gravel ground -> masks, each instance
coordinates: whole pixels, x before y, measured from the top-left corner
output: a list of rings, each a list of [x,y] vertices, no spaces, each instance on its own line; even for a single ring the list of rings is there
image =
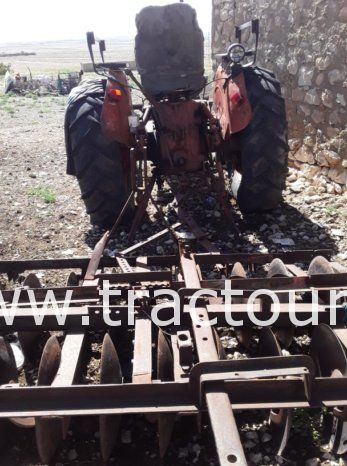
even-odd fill
[[[0,259],[73,257],[89,255],[101,232],[90,227],[79,193],[77,182],[65,174],[65,153],[63,135],[63,125],[65,98],[52,96],[40,97],[0,97],[0,154],[1,160],[0,183]],[[197,220],[204,218],[203,225],[211,240],[217,245],[229,251],[259,252],[320,248],[331,248],[337,261],[347,266],[346,220],[347,216],[346,195],[324,194],[318,195],[310,180],[291,169],[283,205],[270,214],[243,217],[235,206],[235,217],[242,234],[238,240],[215,205],[215,199],[211,196],[193,207]],[[198,434],[194,420],[183,417],[176,425],[172,443],[163,464],[158,457],[155,427],[141,417],[122,419],[120,442],[109,464],[126,465],[217,465],[210,429],[204,419],[202,433]],[[295,413],[294,427],[287,454],[290,463],[279,460],[277,463],[286,464],[347,464],[345,460],[331,458],[317,440],[320,418],[318,412],[307,418],[304,412]],[[67,439],[55,460],[54,465],[94,465],[101,464],[97,446],[97,427],[94,420],[87,419],[81,424],[73,423]],[[251,413],[241,413],[238,417],[250,464],[276,464],[271,452],[271,437],[264,417]],[[39,465],[33,446],[34,436],[32,432],[26,431],[15,437],[0,461],[2,465]],[[138,241],[163,228],[151,212],[139,230],[136,239]],[[169,237],[139,253],[160,254],[176,251],[173,241]],[[231,357],[242,357],[242,349],[237,345],[234,335],[221,333],[223,343]],[[52,286],[63,283],[66,277],[42,271],[39,275],[43,285]],[[126,246],[126,230],[120,229],[119,234],[109,247],[120,250]],[[160,201],[169,211],[170,194],[164,190],[160,195]],[[306,346],[300,339],[294,345]],[[5,280],[0,277],[0,285],[6,286]],[[297,449],[300,444],[300,457]]]

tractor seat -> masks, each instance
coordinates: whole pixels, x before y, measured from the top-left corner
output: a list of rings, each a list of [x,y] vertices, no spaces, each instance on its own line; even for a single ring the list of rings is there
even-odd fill
[[[190,5],[183,3],[177,3],[165,6],[150,6],[143,9],[136,17],[136,24],[138,32],[135,44],[135,52],[137,68],[140,74],[142,84],[145,90],[157,98],[165,95],[184,91],[192,94],[200,92],[205,85],[204,74],[204,37],[197,21],[196,12]]]

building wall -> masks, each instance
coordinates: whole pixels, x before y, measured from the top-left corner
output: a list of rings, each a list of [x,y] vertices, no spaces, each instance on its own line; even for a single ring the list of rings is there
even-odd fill
[[[290,158],[291,164],[301,169],[318,184],[321,192],[340,192],[347,189],[347,136],[346,123],[347,81],[346,75],[347,43],[347,7],[344,0],[213,0],[212,54],[225,51],[228,45],[234,41],[234,26],[253,18],[260,18],[260,44],[257,64],[274,71],[282,85],[287,104],[289,131]]]

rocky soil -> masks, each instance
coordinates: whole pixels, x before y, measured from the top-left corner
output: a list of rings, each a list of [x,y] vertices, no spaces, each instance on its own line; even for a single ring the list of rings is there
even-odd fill
[[[286,101],[290,138],[290,158],[294,166],[302,170],[311,166],[309,178],[316,180],[316,186],[320,193],[346,190],[347,184],[346,75],[347,69],[345,60],[347,31],[347,8],[344,0],[337,0],[330,2],[319,0],[263,0],[256,2],[245,0],[236,2],[213,0],[213,26],[212,47],[213,53],[224,52],[234,40],[235,27],[252,18],[260,18],[260,35],[257,65],[273,71],[282,86],[282,93]],[[247,48],[252,48],[254,41],[243,34],[243,42]]]
[[[63,134],[64,97],[0,97],[0,156],[1,160],[0,181],[0,259],[46,258],[83,256],[90,255],[92,248],[102,232],[90,227],[76,181],[65,175],[65,154]],[[290,168],[283,204],[271,214],[242,217],[235,205],[235,219],[242,233],[238,240],[217,207],[215,198],[210,196],[195,206],[194,214],[214,244],[227,251],[278,251],[285,250],[331,248],[336,261],[347,266],[346,220],[347,216],[347,193],[341,193],[329,180],[324,190],[320,189],[310,168],[305,166],[300,170]],[[274,458],[271,453],[272,438],[264,418],[255,413],[241,413],[238,417],[250,464],[345,465],[347,460],[333,458],[318,441],[320,420],[319,412],[310,417],[298,410],[295,415],[292,436],[288,449],[287,460]],[[154,466],[161,464],[157,451],[155,425],[151,425],[143,418],[130,417],[122,420],[119,444],[109,464]],[[182,418],[176,425],[173,440],[164,465],[217,465],[207,419],[203,419],[202,433],[198,434],[194,420]],[[53,465],[101,465],[97,444],[98,436],[95,420],[86,420],[78,426],[74,423]],[[14,434],[7,453],[2,454],[0,465],[39,465],[37,455],[33,447],[34,437],[33,432],[25,431],[20,437]],[[137,242],[162,229],[152,210],[136,235]],[[236,343],[235,335],[221,331],[222,341],[230,357],[243,357],[245,351]],[[175,243],[168,237],[140,253],[163,254],[175,251]],[[39,275],[43,285],[50,286],[63,283],[67,273],[59,275],[41,271]],[[108,251],[111,255],[114,249],[121,250],[127,246],[127,230],[122,227]],[[160,203],[165,206],[171,197],[165,188],[160,195]],[[294,344],[304,346],[306,341],[299,338]],[[7,286],[5,278],[0,278],[0,286]],[[92,366],[89,376],[93,379],[95,371]],[[98,359],[96,346],[95,363]]]

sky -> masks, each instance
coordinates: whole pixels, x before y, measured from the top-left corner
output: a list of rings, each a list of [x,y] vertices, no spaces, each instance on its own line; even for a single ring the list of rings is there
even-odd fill
[[[93,30],[98,36],[107,38],[121,36],[133,36],[135,32],[135,15],[146,5],[160,5],[171,3],[170,0],[60,0],[53,1],[43,0],[18,0],[14,2],[6,0],[1,5],[1,17],[7,20],[1,21],[0,34],[0,43],[41,41],[71,39],[84,39],[86,31]],[[209,31],[211,26],[211,0],[185,0],[197,10],[200,26],[205,32]]]

